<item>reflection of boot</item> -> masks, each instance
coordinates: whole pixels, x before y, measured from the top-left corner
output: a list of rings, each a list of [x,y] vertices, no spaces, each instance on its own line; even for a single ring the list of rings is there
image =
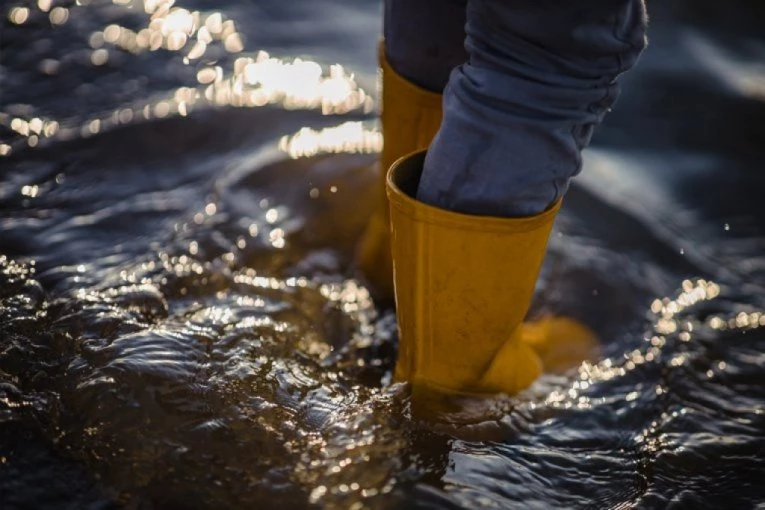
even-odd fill
[[[570,357],[570,361],[579,362],[595,343],[594,333],[572,319],[551,318],[535,323],[523,324],[545,253],[549,234],[561,202],[539,215],[526,218],[502,218],[468,215],[440,209],[417,201],[415,195],[425,155],[424,150],[399,160],[388,173],[387,188],[391,207],[392,245],[397,310],[400,336],[395,378],[411,382],[414,388],[442,394],[477,393],[515,393],[529,386],[542,372],[544,358],[556,358],[556,341],[567,347],[559,357]],[[555,368],[560,368],[564,360],[558,359]]]
[[[416,150],[426,148],[430,143],[439,127],[441,120],[441,95],[418,87],[396,73],[388,63],[381,45],[380,60],[382,71],[382,106],[381,119],[384,143],[380,161],[381,169],[380,202],[363,235],[358,254],[359,267],[378,295],[384,298],[393,298],[393,287],[390,242],[390,231],[387,199],[385,195],[385,174],[396,159]]]

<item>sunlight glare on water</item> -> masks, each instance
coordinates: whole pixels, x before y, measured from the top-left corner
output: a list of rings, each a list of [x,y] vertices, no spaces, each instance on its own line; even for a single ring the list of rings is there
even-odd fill
[[[196,83],[182,86],[147,103],[137,98],[137,103],[94,118],[76,121],[74,126],[71,119],[28,118],[0,110],[0,126],[10,127],[17,135],[10,139],[0,138],[0,157],[11,154],[14,146],[24,142],[31,147],[37,146],[41,139],[54,138],[62,140],[91,136],[107,129],[141,120],[161,119],[177,115],[186,116],[197,106],[261,107],[267,105],[279,105],[287,109],[318,109],[326,116],[358,111],[369,114],[374,108],[373,99],[356,82],[353,75],[346,72],[342,65],[332,64],[326,71],[316,62],[300,58],[288,60],[272,57],[263,49],[237,58],[228,65],[216,64],[225,53],[240,54],[246,49],[233,19],[228,19],[220,12],[191,11],[175,5],[175,0],[145,0],[141,6],[147,18],[143,27],[135,30],[113,23],[91,33],[84,42],[92,49],[88,61],[96,67],[108,64],[110,52],[121,51],[135,55],[163,50],[177,54],[185,65],[196,68]],[[21,6],[12,7],[8,14],[9,22],[21,26],[38,12],[47,12],[46,5],[37,4],[39,11]],[[51,11],[50,24],[60,25],[66,22],[69,10],[57,6]],[[139,2],[115,0],[114,4],[132,13],[139,7]],[[95,3],[77,3],[71,10],[94,9]],[[47,66],[58,73],[60,64],[56,61],[47,60]],[[9,105],[11,112],[16,109],[14,105]]]

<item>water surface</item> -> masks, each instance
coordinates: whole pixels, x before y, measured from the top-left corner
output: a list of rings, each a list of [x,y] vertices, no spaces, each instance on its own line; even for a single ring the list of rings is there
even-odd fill
[[[596,329],[603,341],[602,357],[562,375],[546,375],[523,394],[503,402],[496,426],[502,440],[460,440],[411,419],[405,386],[390,384],[396,346],[394,311],[374,299],[352,267],[353,248],[373,207],[380,136],[376,126],[375,55],[381,8],[376,1],[226,2],[131,0],[31,3],[14,0],[3,5],[0,38],[0,508],[248,508],[256,505],[341,508],[752,508],[765,504],[765,209],[762,205],[765,107],[765,45],[759,21],[764,9],[739,2],[684,1],[652,6],[651,46],[625,83],[622,99],[597,136],[557,223],[532,313],[564,313],[580,318]]]

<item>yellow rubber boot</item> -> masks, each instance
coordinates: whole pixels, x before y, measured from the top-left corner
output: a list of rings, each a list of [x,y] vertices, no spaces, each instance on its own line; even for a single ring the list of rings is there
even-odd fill
[[[467,215],[432,207],[414,199],[426,152],[422,151],[401,159],[394,164],[387,177],[387,190],[391,207],[392,245],[399,338],[399,356],[395,371],[395,380],[412,382],[413,391],[424,388],[439,394],[514,394],[530,385],[542,372],[544,358],[557,359],[555,369],[572,360],[572,349],[556,356],[556,343],[572,343],[574,356],[580,360],[596,343],[595,335],[582,324],[568,318],[549,318],[537,323],[523,324],[545,253],[548,239],[560,202],[542,214],[526,218],[502,218]]]
[[[380,160],[381,172],[379,203],[363,235],[357,256],[359,267],[366,278],[372,285],[377,296],[383,298],[393,298],[393,285],[390,240],[390,225],[385,187],[385,175],[393,163],[399,158],[416,150],[428,147],[440,125],[442,114],[442,95],[418,87],[396,73],[388,63],[381,44],[380,53],[380,60],[382,75],[382,102],[381,121],[384,144]]]

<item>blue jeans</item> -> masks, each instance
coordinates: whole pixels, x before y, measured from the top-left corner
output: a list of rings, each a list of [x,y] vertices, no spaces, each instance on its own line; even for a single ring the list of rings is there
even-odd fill
[[[393,68],[410,81],[432,91],[443,92],[443,123],[428,151],[418,193],[418,200],[446,209],[469,214],[514,217],[539,214],[564,195],[571,179],[581,170],[581,152],[589,143],[594,127],[600,123],[619,95],[617,77],[632,67],[645,46],[647,18],[643,0],[386,0],[384,30],[386,55]]]

